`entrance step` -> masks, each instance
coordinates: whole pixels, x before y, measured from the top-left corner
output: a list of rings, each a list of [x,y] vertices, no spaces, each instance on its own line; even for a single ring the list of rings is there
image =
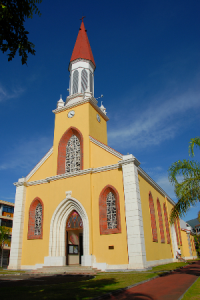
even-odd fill
[[[28,274],[65,274],[82,275],[94,275],[101,271],[97,269],[94,268],[77,265],[71,266],[47,266],[30,271]]]

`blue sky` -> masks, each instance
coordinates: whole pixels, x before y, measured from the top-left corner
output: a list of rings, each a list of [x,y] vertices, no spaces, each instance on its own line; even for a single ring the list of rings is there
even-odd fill
[[[199,136],[200,120],[199,116],[200,108],[200,20],[199,16],[200,2],[195,0],[157,1],[140,0],[130,1],[60,1],[44,0],[39,6],[42,16],[36,16],[26,22],[26,29],[30,32],[29,37],[31,42],[35,44],[36,55],[28,57],[28,66],[22,66],[18,56],[8,63],[6,54],[0,53],[0,122],[1,126],[0,137],[1,144],[0,151],[0,199],[14,202],[15,190],[13,183],[21,177],[26,176],[35,165],[51,147],[53,142],[54,116],[52,112],[61,94],[66,98],[69,81],[68,65],[76,39],[81,21],[82,15],[87,16],[84,20],[97,68],[95,72],[95,98],[104,95],[103,103],[107,110],[109,119],[108,126],[108,144],[123,154],[132,153],[141,163],[141,167],[175,200],[173,188],[169,183],[167,175],[167,170],[172,163],[180,159],[188,158],[188,144],[191,137]],[[192,207],[188,213],[183,219],[187,220],[197,217],[197,213],[200,208],[199,203],[196,207]],[[200,160],[200,153],[197,149],[195,159]]]

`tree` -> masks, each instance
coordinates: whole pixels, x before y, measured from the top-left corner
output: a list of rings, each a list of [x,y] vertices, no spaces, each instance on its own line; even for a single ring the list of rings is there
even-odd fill
[[[200,210],[198,213],[198,220],[200,223]]]
[[[28,40],[28,36],[29,32],[25,30],[24,23],[27,18],[32,18],[34,13],[40,16],[41,14],[37,7],[36,3],[41,3],[43,0],[0,0],[0,49],[3,53],[9,50],[10,52],[8,55],[8,61],[11,61],[14,57],[18,49],[19,51],[19,56],[21,56],[21,60],[22,64],[27,64],[28,52],[35,56],[34,44]]]
[[[179,217],[183,216],[187,212],[191,205],[193,205],[200,201],[200,164],[198,161],[190,160],[184,160],[182,161],[177,161],[171,165],[168,171],[169,176],[169,180],[174,186],[175,193],[178,199],[177,204],[173,208],[171,212],[170,218],[170,222],[173,223]],[[200,147],[200,137],[197,137],[190,140],[189,147],[189,155],[193,157],[194,155],[194,146]]]
[[[9,228],[8,228],[4,226],[0,226],[0,245],[2,254],[1,257],[1,268],[3,265],[3,253],[4,247],[6,242],[9,242],[9,238],[10,232]]]

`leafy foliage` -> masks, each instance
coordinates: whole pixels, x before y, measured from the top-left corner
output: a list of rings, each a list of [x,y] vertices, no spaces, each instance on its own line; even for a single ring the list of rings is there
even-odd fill
[[[9,50],[10,52],[8,55],[8,61],[11,61],[14,57],[18,49],[19,51],[19,56],[21,56],[21,60],[22,64],[27,64],[28,53],[35,55],[34,44],[29,41],[27,36],[29,32],[25,30],[24,23],[27,18],[32,18],[34,13],[40,16],[41,14],[37,7],[36,3],[41,3],[43,0],[0,0],[0,49],[3,53]]]
[[[9,241],[9,236],[10,232],[9,228],[8,228],[4,226],[0,226],[0,245],[2,254],[1,257],[1,266],[2,268],[3,258],[3,254],[4,244]]]
[[[177,204],[173,208],[171,212],[170,219],[170,223],[174,223],[175,219],[183,215],[187,212],[191,205],[195,205],[197,201],[200,201],[200,164],[198,161],[190,160],[184,160],[182,161],[177,161],[171,165],[168,171],[169,177],[169,181],[173,184],[175,189],[175,193],[178,199]],[[200,147],[200,136],[190,140],[189,147],[189,155],[194,156],[194,146]]]
[[[198,255],[200,258],[200,235],[196,235],[198,234],[194,235],[195,247]]]

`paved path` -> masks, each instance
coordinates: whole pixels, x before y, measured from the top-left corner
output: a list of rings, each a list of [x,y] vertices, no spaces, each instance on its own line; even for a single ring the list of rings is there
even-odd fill
[[[118,299],[123,300],[133,300],[131,299],[138,300],[178,300],[184,293],[195,281],[200,275],[200,261],[193,264],[185,267],[167,275],[154,279],[150,281],[134,287],[127,290],[116,295],[113,295],[105,299],[116,300]]]

